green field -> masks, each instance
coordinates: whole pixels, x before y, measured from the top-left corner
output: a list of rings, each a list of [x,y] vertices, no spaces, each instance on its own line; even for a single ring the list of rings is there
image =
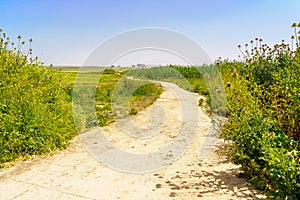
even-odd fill
[[[90,128],[97,124],[101,126],[105,126],[115,121],[116,116],[114,116],[112,109],[113,92],[114,92],[117,83],[124,80],[121,78],[129,71],[126,69],[122,69],[116,70],[112,69],[100,70],[90,68],[83,71],[73,71],[77,68],[72,67],[71,71],[69,67],[64,68],[60,67],[61,70],[58,70],[58,75],[65,78],[68,84],[72,87],[75,85],[87,85],[87,89],[91,84],[97,88],[96,90],[94,102],[97,119],[97,122],[88,120],[89,116],[85,116],[86,120],[83,130]],[[132,115],[152,104],[159,96],[162,92],[162,88],[160,84],[147,82],[141,82],[137,80],[126,80],[127,84],[122,87],[123,94],[124,98],[128,96],[128,102],[123,102],[127,105],[122,105],[127,107],[128,112]],[[137,83],[142,86],[136,88]],[[132,91],[134,88],[137,90]]]

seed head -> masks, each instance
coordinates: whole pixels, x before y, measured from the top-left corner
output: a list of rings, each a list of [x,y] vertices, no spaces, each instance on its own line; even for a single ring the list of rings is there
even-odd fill
[[[293,28],[297,26],[297,23],[293,23],[291,27]]]

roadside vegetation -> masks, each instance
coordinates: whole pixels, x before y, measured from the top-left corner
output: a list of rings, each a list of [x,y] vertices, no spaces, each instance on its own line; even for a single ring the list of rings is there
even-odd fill
[[[3,167],[5,163],[12,161],[18,158],[27,158],[31,155],[42,154],[66,147],[70,139],[76,135],[75,127],[72,119],[71,104],[67,92],[67,88],[62,77],[58,76],[56,72],[47,69],[39,62],[37,58],[32,58],[32,52],[31,48],[26,52],[22,52],[22,48],[25,44],[20,35],[16,43],[12,42],[5,33],[1,33],[0,40],[0,118],[0,167]],[[29,47],[32,41],[30,38]]]
[[[66,148],[69,142],[74,136],[95,126],[95,124],[102,126],[106,126],[114,121],[114,116],[112,110],[112,96],[115,85],[128,70],[124,70],[106,69],[104,72],[94,71],[88,68],[84,73],[89,78],[97,78],[101,75],[97,88],[96,94],[94,99],[98,123],[87,121],[84,122],[84,126],[80,130],[76,129],[73,117],[72,106],[72,99],[74,83],[78,72],[79,67],[46,67],[39,61],[37,57],[32,58],[31,38],[27,44],[28,50],[24,50],[26,44],[19,35],[16,44],[0,29],[0,73],[1,77],[0,82],[0,168],[9,165],[17,159],[26,159],[34,155],[47,154],[56,150]],[[130,97],[128,104],[129,114],[134,114],[153,103],[159,96],[162,92],[162,88],[159,84],[149,83],[145,83],[134,91]],[[131,80],[127,87],[136,86],[135,80]]]
[[[76,114],[81,115],[77,118],[81,121],[75,121],[78,131],[81,132],[88,130],[96,126],[106,126],[115,121],[118,117],[114,111],[114,106],[116,106],[118,110],[126,109],[123,114],[126,112],[122,117],[136,114],[143,109],[154,103],[157,98],[159,97],[163,90],[161,85],[157,83],[148,82],[137,80],[127,79],[126,74],[130,71],[127,69],[119,69],[109,68],[91,67],[80,71],[78,67],[65,67],[61,68],[57,68],[54,70],[59,71],[59,75],[66,78],[69,84],[70,92],[69,91],[70,98],[75,97],[75,101],[72,105],[81,104],[77,107]],[[87,90],[94,90],[93,83],[97,82],[95,96],[95,98],[90,101],[90,99],[85,97]],[[124,101],[113,104],[116,99],[116,92],[119,90],[117,97],[121,97]],[[72,89],[76,83],[81,86],[75,90],[78,92],[73,93]],[[90,104],[96,108],[91,110]],[[81,97],[77,97],[76,95],[82,95]],[[79,98],[81,102],[76,102]],[[96,115],[94,119],[94,111]]]
[[[293,28],[295,33],[291,38],[291,44],[288,44],[284,41],[271,47],[263,43],[263,40],[256,38],[244,46],[244,52],[239,44],[239,47],[244,57],[244,62],[230,62],[226,60],[219,61],[219,69],[223,75],[223,80],[226,85],[227,105],[227,121],[222,131],[222,136],[228,141],[227,148],[228,153],[234,158],[237,163],[241,164],[246,174],[254,185],[259,188],[266,191],[267,195],[272,198],[285,199],[296,199],[300,197],[300,168],[299,164],[300,114],[300,61],[299,30],[300,24],[293,24]]]
[[[270,199],[298,199],[300,195],[300,154],[299,150],[300,128],[300,32],[300,23],[292,26],[294,34],[289,45],[284,41],[271,47],[264,43],[262,39],[256,38],[244,46],[238,45],[244,61],[217,60],[215,64],[222,77],[226,95],[226,121],[220,134],[226,141],[225,151],[237,164],[241,164],[246,176],[253,185],[264,191]],[[212,91],[208,89],[205,77],[212,72],[206,69],[211,66],[192,67],[168,66],[135,71],[138,76],[158,80],[174,82],[185,89],[199,93],[206,97],[199,102],[199,106],[205,106],[209,114],[225,114],[212,109],[211,104]],[[217,83],[210,88],[222,88]]]
[[[294,34],[289,45],[284,41],[271,47],[264,43],[262,39],[256,38],[244,46],[238,46],[243,57],[243,61],[217,60],[215,64],[219,72],[215,71],[213,66],[189,67],[175,66],[159,67],[147,69],[126,69],[118,70],[111,68],[101,72],[89,71],[81,72],[91,79],[101,75],[96,89],[95,104],[97,123],[88,117],[84,118],[80,132],[98,125],[103,126],[110,124],[116,119],[113,109],[112,97],[118,93],[120,99],[128,104],[127,113],[132,115],[154,102],[162,92],[162,87],[154,82],[145,82],[145,79],[174,82],[185,89],[196,92],[204,96],[199,103],[210,114],[220,114],[227,117],[220,134],[226,141],[225,149],[228,155],[233,158],[236,163],[241,165],[250,182],[258,188],[266,192],[267,196],[274,199],[297,199],[300,195],[300,155],[299,151],[300,115],[300,35],[299,30],[300,24],[293,24]],[[30,58],[31,50],[26,53],[21,53],[20,48],[23,44],[20,37],[16,46],[2,32],[0,47],[0,155],[0,167],[5,163],[20,157],[26,157],[30,155],[47,153],[56,149],[65,148],[69,140],[77,134],[71,110],[73,88],[78,68],[53,68],[47,69],[36,59]],[[205,81],[215,73],[219,73],[223,80],[223,85],[218,80]],[[226,95],[226,106],[217,101],[217,95]],[[121,90],[116,90],[116,85],[121,82],[125,87]]]

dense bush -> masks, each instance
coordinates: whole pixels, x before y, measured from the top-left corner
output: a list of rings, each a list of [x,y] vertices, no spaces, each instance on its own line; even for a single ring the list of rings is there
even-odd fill
[[[17,49],[14,43],[9,40],[5,33],[1,33],[0,40],[0,76],[1,74],[0,84],[0,166],[7,162],[12,161],[20,157],[26,157],[33,154],[47,153],[49,151],[66,147],[68,140],[72,138],[76,133],[72,117],[71,106],[70,99],[67,94],[68,90],[67,86],[63,84],[62,80],[54,71],[48,70],[36,59],[31,59],[31,48],[26,55],[20,51],[25,42],[21,42],[21,36],[18,37]]]
[[[297,199],[300,195],[299,140],[300,98],[299,76],[300,74],[300,48],[297,39],[294,50],[286,43],[277,44],[272,48],[267,45],[262,43],[262,40],[256,38],[255,42],[251,41],[250,44],[246,44],[246,50],[244,54],[245,62],[235,62],[221,61],[219,67],[227,86],[226,90],[227,94],[227,114],[228,119],[223,129],[222,134],[225,139],[234,142],[227,146],[229,151],[234,157],[236,162],[242,165],[247,175],[251,178],[251,182],[259,188],[264,189],[269,197],[283,199]],[[252,46],[251,50],[247,50],[248,46]],[[298,38],[297,34],[291,38]]]

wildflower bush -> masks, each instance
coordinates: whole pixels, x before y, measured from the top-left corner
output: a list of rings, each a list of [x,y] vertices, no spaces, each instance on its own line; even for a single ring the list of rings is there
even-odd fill
[[[0,168],[5,163],[21,157],[28,157],[29,155],[36,154],[46,153],[56,149],[66,148],[68,142],[76,133],[73,122],[71,110],[71,104],[67,92],[68,89],[61,78],[56,72],[48,70],[39,62],[37,58],[32,58],[31,39],[29,41],[29,50],[25,53],[21,52],[21,49],[26,43],[21,41],[21,36],[18,36],[18,41],[15,45],[0,29],[0,76],[1,74],[0,84]]]
[[[238,46],[243,54],[245,62],[230,62],[226,60],[220,62],[218,66],[222,74],[226,86],[227,104],[227,115],[228,119],[223,128],[222,135],[226,140],[231,141],[227,147],[237,163],[241,164],[246,173],[250,177],[250,181],[257,187],[266,191],[266,193],[270,198],[283,199],[297,199],[300,195],[299,140],[300,110],[300,89],[299,85],[300,65],[300,56],[299,37],[297,33],[297,28],[300,24],[294,24],[295,35],[291,37],[292,42],[291,46],[283,41],[271,47],[263,43],[262,39],[256,39],[245,45],[245,51],[242,51],[242,46]]]

